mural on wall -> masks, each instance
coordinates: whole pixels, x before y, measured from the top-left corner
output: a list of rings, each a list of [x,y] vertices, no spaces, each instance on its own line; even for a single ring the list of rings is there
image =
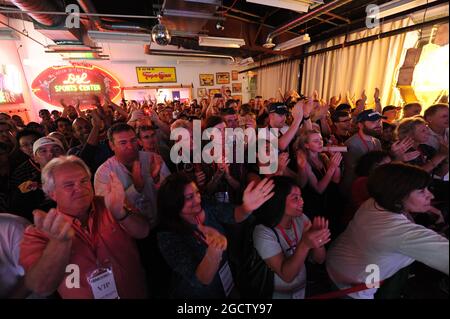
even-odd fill
[[[138,83],[177,83],[176,71],[176,67],[136,67],[136,71],[137,75]]]
[[[230,73],[228,72],[217,72],[216,75],[216,83],[219,84],[229,84],[230,82]]]
[[[21,83],[20,73],[16,66],[12,65],[0,64],[0,105],[5,104],[17,104],[24,103],[23,94]]]
[[[214,86],[214,74],[199,74],[200,86]]]
[[[108,95],[111,100],[118,98],[121,92],[119,80],[103,68],[85,63],[74,63],[69,66],[55,66],[46,69],[38,75],[32,83],[31,87],[34,94],[43,101],[55,106],[61,106],[60,102],[63,98],[66,103],[75,103],[79,99],[81,105],[86,104],[92,104],[94,95],[101,96]]]

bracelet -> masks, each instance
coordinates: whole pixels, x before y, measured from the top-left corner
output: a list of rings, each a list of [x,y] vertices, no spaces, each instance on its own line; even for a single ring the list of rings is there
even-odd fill
[[[123,209],[125,210],[126,214],[122,217],[118,219],[116,219],[116,221],[121,222],[128,218],[129,216],[133,215],[133,212],[131,210],[124,206]]]

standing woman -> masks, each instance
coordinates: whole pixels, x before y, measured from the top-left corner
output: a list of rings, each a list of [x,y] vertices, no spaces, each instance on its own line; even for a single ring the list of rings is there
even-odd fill
[[[300,188],[293,179],[283,176],[271,177],[274,184],[273,191],[275,195],[258,209],[254,214],[258,224],[253,231],[253,239],[254,245],[259,255],[274,272],[274,289],[272,299],[301,299],[305,298],[306,276],[305,261],[309,255],[315,263],[324,263],[326,256],[324,245],[330,241],[330,232],[328,228],[328,221],[322,217],[315,217],[312,223],[303,213],[303,201]]]
[[[342,160],[342,153],[333,153],[330,158],[322,152],[323,146],[323,138],[319,131],[309,130],[300,135],[298,142],[297,159],[298,171],[300,175],[304,192],[305,204],[305,213],[311,218],[318,215],[322,216],[333,217],[338,210],[336,205],[340,203],[338,185],[341,179],[341,175],[340,164]]]
[[[166,261],[173,271],[170,294],[172,298],[212,298],[216,299],[228,297],[233,279],[228,263],[227,248],[227,239],[224,235],[223,223],[229,224],[243,222],[256,209],[273,196],[272,189],[274,184],[266,179],[257,184],[251,182],[244,192],[242,205],[235,207],[229,204],[221,203],[210,204],[202,201],[199,191],[195,183],[186,175],[182,173],[176,173],[166,178],[158,192],[158,211],[160,215],[162,231],[158,235],[158,241],[161,252]]]
[[[334,241],[328,252],[326,265],[329,276],[339,289],[366,283],[375,266],[379,277],[373,287],[349,294],[350,297],[360,299],[387,298],[399,298],[408,277],[407,267],[416,260],[444,273],[449,275],[449,244],[448,239],[441,236],[434,231],[417,224],[412,219],[410,214],[430,211],[433,196],[428,189],[431,178],[427,172],[418,167],[400,163],[391,163],[379,166],[370,174],[367,186],[371,198],[362,204],[344,232]],[[376,285],[383,281],[378,292]]]

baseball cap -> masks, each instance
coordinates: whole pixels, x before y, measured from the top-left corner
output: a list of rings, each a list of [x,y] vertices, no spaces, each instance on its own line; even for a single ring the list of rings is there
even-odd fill
[[[35,154],[40,147],[47,145],[56,145],[60,146],[64,151],[64,148],[62,144],[58,139],[51,137],[44,137],[40,138],[33,143],[33,154]]]
[[[401,107],[397,107],[393,105],[387,105],[389,106],[385,106],[382,110],[382,114],[383,114],[388,111],[395,110],[401,110]]]
[[[358,114],[356,121],[356,122],[375,121],[379,120],[380,119],[385,119],[387,118],[383,116],[378,112],[377,112],[372,109],[367,109],[369,110],[365,110]]]
[[[288,109],[286,105],[282,103],[271,103],[269,106],[269,113],[276,113],[282,115],[288,114],[289,113]]]

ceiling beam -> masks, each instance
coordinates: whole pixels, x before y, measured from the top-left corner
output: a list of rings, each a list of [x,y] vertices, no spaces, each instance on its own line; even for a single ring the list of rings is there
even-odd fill
[[[274,14],[279,11],[279,8],[276,8],[276,9],[266,13],[266,15],[262,18],[261,23],[260,23],[256,34],[253,39],[253,45],[255,45],[256,40],[258,37],[261,31],[264,24],[268,18]]]
[[[325,19],[318,17],[313,18],[316,19],[322,22],[323,23],[327,23],[335,26],[339,26],[339,24],[329,21],[333,18],[329,19]]]
[[[352,23],[351,22],[351,20],[336,14],[331,12],[329,12],[325,13],[325,14],[336,19],[346,22],[348,24]]]

